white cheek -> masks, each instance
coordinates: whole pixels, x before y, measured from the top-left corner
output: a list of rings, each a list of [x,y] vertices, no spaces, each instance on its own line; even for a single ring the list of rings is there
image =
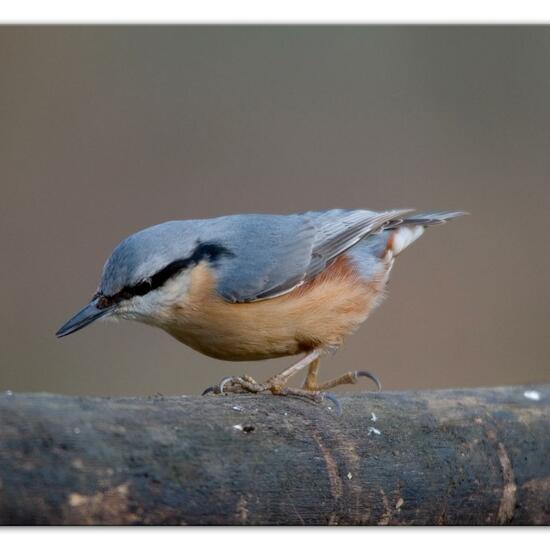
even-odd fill
[[[116,313],[119,317],[147,322],[153,322],[164,317],[166,313],[174,304],[182,302],[188,292],[191,281],[191,275],[190,271],[185,271],[168,281],[161,287],[148,293],[143,296],[137,296],[126,302],[121,303]]]

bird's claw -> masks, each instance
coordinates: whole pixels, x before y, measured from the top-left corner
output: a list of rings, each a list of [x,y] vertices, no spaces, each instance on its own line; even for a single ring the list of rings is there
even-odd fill
[[[341,417],[342,412],[342,408],[340,403],[337,397],[333,394],[331,393],[325,392],[320,394],[323,398],[328,400],[332,402],[335,405],[336,409],[336,414]]]
[[[355,377],[357,378],[361,377],[365,377],[369,379],[374,382],[377,386],[377,390],[379,393],[382,389],[382,386],[380,381],[375,375],[368,371],[355,371]]]

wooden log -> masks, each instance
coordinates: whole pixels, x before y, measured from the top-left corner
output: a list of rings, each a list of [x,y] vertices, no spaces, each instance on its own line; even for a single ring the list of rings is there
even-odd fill
[[[269,395],[209,396],[205,397],[99,398],[4,393],[0,397],[0,524],[97,524],[317,525],[550,524],[550,385],[543,386],[348,395],[340,397],[343,413],[339,416],[328,401],[320,405]]]

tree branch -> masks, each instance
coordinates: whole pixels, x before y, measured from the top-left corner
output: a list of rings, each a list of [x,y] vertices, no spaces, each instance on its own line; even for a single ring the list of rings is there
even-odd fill
[[[340,397],[343,413],[340,417],[328,401],[319,406],[295,399],[264,395],[151,398],[88,398],[34,394],[0,395],[0,524],[345,524],[420,525],[443,524],[550,524],[550,385],[532,387],[367,394]]]

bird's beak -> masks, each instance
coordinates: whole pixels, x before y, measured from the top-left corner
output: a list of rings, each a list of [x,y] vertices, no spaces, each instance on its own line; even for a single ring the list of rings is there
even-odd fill
[[[68,335],[81,329],[98,319],[104,316],[112,311],[114,307],[98,308],[98,299],[94,298],[92,301],[77,313],[60,328],[56,333],[56,337],[62,337]]]

